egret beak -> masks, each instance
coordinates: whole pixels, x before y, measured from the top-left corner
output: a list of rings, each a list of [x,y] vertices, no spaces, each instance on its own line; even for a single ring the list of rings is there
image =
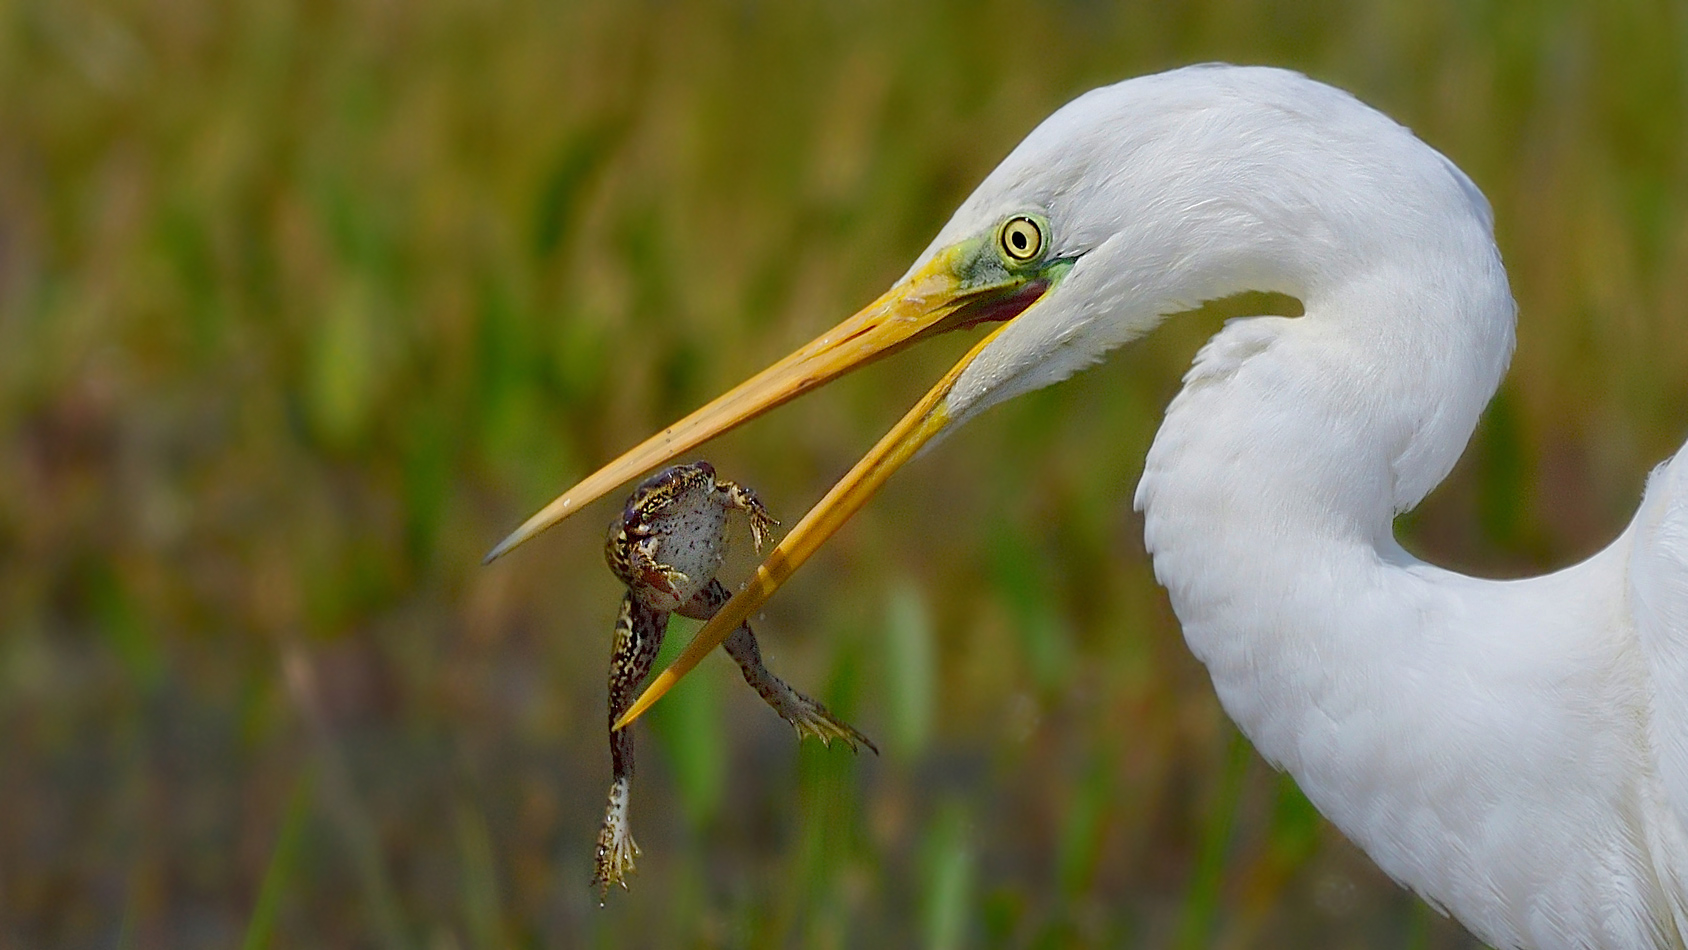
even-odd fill
[[[940,252],[927,264],[858,313],[765,370],[633,448],[545,506],[485,556],[488,563],[631,478],[808,391],[916,341],[947,330],[1010,320],[1037,301],[1050,286],[1048,278],[1032,275],[973,286],[964,276],[972,250],[965,243]],[[668,669],[657,677],[616,725],[618,729],[637,718],[758,608],[902,465],[950,422],[945,400],[959,375],[995,335],[995,331],[967,354],[791,531],[769,554],[752,579],[710,620]]]

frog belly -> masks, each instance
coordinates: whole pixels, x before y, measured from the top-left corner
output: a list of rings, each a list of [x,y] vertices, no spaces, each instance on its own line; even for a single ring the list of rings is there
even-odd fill
[[[727,509],[717,504],[691,506],[660,519],[658,525],[664,532],[656,558],[686,576],[686,580],[675,585],[682,605],[705,588],[720,569],[724,554]]]

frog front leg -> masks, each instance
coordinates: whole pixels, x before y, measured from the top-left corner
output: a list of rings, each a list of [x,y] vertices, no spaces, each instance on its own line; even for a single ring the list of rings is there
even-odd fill
[[[685,599],[682,593],[692,585],[691,577],[671,565],[658,560],[655,553],[661,538],[668,533],[668,529],[642,525],[628,533],[635,538],[627,549],[627,575],[620,577],[645,605],[667,611],[678,609]]]
[[[612,779],[604,821],[597,842],[595,868],[592,885],[598,888],[602,904],[610,886],[617,883],[626,888],[625,875],[634,869],[634,859],[640,852],[630,832],[628,812],[631,780],[634,772],[634,739],[631,729],[614,730],[613,726],[630,706],[640,686],[653,666],[665,632],[669,612],[644,606],[630,592],[624,597],[616,625],[608,683],[608,703],[609,741],[612,760]]]
[[[741,510],[749,515],[753,541],[756,550],[760,551],[769,530],[779,524],[769,513],[753,490],[728,480],[717,479],[715,487],[718,496],[727,508]]]
[[[878,754],[876,745],[856,729],[835,716],[821,703],[797,691],[767,669],[763,662],[757,642],[749,624],[740,625],[724,642],[725,649],[738,665],[746,681],[780,716],[793,725],[800,737],[812,735],[828,745],[832,739],[842,739],[855,751],[859,751],[858,743]],[[732,596],[719,581],[714,580],[679,611],[684,617],[708,621]]]

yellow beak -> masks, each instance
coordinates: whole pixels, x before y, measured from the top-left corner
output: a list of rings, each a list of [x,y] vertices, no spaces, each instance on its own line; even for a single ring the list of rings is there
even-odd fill
[[[967,257],[964,244],[941,252],[928,264],[843,323],[678,422],[657,433],[549,503],[491,551],[485,560],[490,562],[624,482],[799,395],[929,335],[981,323],[1006,321],[1024,311],[1049,288],[1045,280],[1025,279],[978,288],[965,288],[957,270]],[[704,626],[670,667],[657,676],[614,728],[620,728],[636,719],[765,602],[890,476],[951,421],[946,400],[957,378],[999,331],[1001,326],[972,349],[916,405],[771,551],[752,579]]]

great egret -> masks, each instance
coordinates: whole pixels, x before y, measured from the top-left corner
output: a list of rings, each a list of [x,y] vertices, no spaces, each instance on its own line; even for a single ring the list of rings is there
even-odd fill
[[[1200,66],[1122,82],[1081,95],[1038,126],[965,201],[902,280],[862,312],[600,470],[534,516],[488,556],[495,557],[636,474],[876,357],[938,332],[978,324],[998,324],[773,550],[752,580],[647,690],[628,722],[750,614],[917,448],[992,404],[1061,379],[1199,302],[1250,290],[1283,293],[1303,302],[1304,316],[1233,319],[1200,350],[1154,441],[1136,495],[1155,572],[1226,710],[1265,758],[1292,774],[1310,801],[1389,873],[1499,948],[1682,948],[1688,931],[1688,464],[1680,454],[1653,474],[1633,524],[1590,560],[1545,577],[1503,582],[1466,577],[1417,560],[1394,541],[1391,524],[1448,474],[1510,361],[1515,311],[1484,196],[1454,164],[1393,121],[1341,91],[1280,69]]]

